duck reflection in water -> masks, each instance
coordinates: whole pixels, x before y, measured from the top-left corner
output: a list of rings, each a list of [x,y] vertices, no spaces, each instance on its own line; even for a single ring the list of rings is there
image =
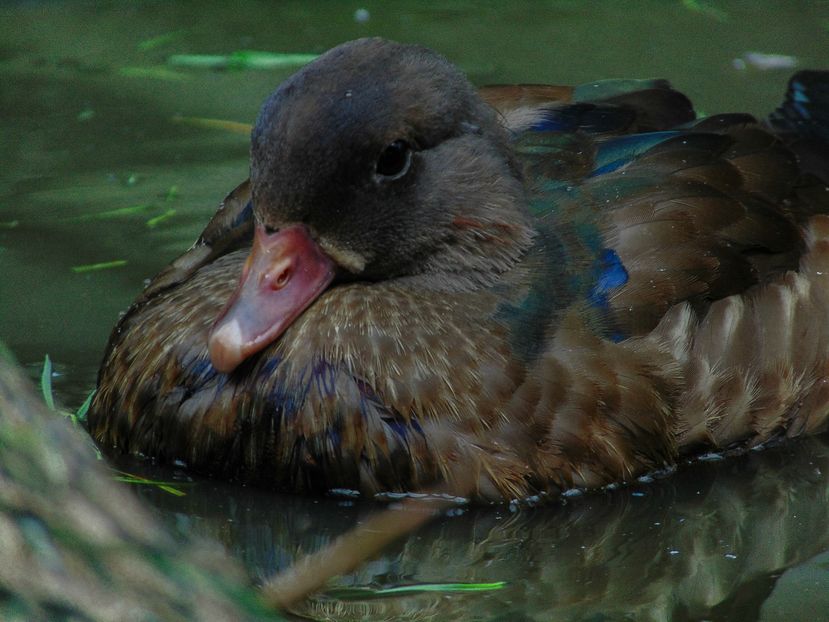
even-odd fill
[[[442,516],[356,571],[339,578],[328,587],[371,586],[376,588],[447,582],[507,582],[502,590],[467,595],[423,594],[406,597],[348,601],[323,594],[293,608],[316,619],[525,620],[702,620],[723,621],[773,619],[783,609],[788,619],[826,620],[825,599],[811,602],[799,592],[787,596],[779,578],[788,569],[829,550],[829,440],[825,435],[782,444],[727,460],[696,462],[663,479],[637,483],[600,494],[586,494],[546,507],[512,511],[505,507],[463,507]],[[191,516],[187,529],[220,541],[262,581],[310,553],[325,549],[338,537],[369,518],[375,507],[340,499],[281,495],[204,479],[188,489],[187,497],[174,497],[150,486],[139,490],[155,507],[164,522],[180,527],[181,516]],[[817,592],[829,583],[824,569],[815,576]],[[169,477],[169,473],[148,471],[149,478]]]

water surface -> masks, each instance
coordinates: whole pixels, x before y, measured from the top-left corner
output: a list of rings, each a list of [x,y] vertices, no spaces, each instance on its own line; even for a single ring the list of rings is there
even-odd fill
[[[251,123],[262,100],[292,69],[222,71],[171,66],[167,61],[172,54],[227,54],[240,50],[318,53],[347,39],[373,34],[433,46],[461,66],[476,83],[523,82],[581,83],[608,77],[668,77],[706,112],[742,110],[762,115],[777,105],[791,70],[764,71],[738,61],[753,51],[791,56],[800,66],[829,67],[829,1],[609,1],[487,2],[253,2],[238,8],[226,3],[138,2],[134,3],[18,2],[0,7],[0,336],[35,374],[46,352],[56,361],[58,397],[73,407],[94,387],[95,371],[110,328],[147,279],[192,242],[223,196],[247,175],[247,136],[182,122],[183,116]],[[487,595],[423,597],[352,604],[317,602],[314,616],[342,615],[441,620],[782,619],[829,620],[829,545],[827,508],[829,444],[809,439],[735,459],[683,468],[675,476],[532,510],[468,509],[436,522],[341,583],[387,585],[433,581],[509,581],[508,588]],[[373,506],[340,499],[302,499],[201,481],[185,485],[187,496],[179,498],[149,487],[140,491],[171,524],[221,539],[260,578],[286,565],[301,552],[316,549],[363,518]],[[71,268],[118,261],[119,267],[78,273]],[[360,8],[368,11],[368,20],[354,19]]]

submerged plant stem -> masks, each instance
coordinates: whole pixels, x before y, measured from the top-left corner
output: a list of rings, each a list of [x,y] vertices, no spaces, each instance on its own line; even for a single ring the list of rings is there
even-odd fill
[[[263,599],[271,607],[285,609],[322,588],[330,578],[350,572],[379,553],[392,542],[414,531],[442,512],[445,508],[457,505],[457,498],[466,496],[474,485],[471,473],[457,470],[447,482],[432,490],[420,491],[429,496],[407,497],[395,506],[371,516],[362,524],[341,536],[326,548],[297,561],[294,565],[267,581],[262,588]]]

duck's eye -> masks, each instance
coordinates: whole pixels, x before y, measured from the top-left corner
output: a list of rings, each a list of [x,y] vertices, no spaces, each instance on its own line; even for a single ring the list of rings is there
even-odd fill
[[[395,140],[383,150],[378,159],[376,165],[376,171],[378,175],[391,179],[397,179],[403,176],[408,170],[411,163],[412,151],[410,145],[404,140]]]

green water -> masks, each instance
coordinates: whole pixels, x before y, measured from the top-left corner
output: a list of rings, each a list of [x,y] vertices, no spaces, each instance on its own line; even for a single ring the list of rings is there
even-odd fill
[[[96,367],[111,326],[148,278],[189,245],[226,192],[247,176],[247,136],[181,122],[181,117],[203,117],[251,123],[262,100],[292,69],[220,71],[168,65],[171,54],[228,54],[238,50],[318,53],[342,41],[370,34],[434,46],[462,67],[475,82],[584,82],[607,77],[668,77],[706,112],[742,110],[764,115],[778,103],[791,70],[736,69],[734,60],[752,51],[790,55],[803,67],[829,67],[829,1],[620,1],[587,2],[258,2],[238,7],[229,3],[139,2],[135,3],[23,2],[0,6],[0,336],[34,373],[47,351],[55,362],[57,395],[70,406],[77,406],[94,385]],[[472,510],[439,521],[342,582],[390,584],[430,581],[510,581],[508,588],[485,596],[445,596],[376,602],[372,618],[519,620],[702,619],[829,620],[829,442],[812,439],[738,459],[685,468],[669,479],[569,501],[561,506],[513,513],[508,508]],[[297,499],[203,482],[186,486],[188,495],[179,499],[152,489],[141,491],[173,525],[219,538],[260,577],[288,564],[301,551],[314,550],[367,514],[368,506],[335,499]],[[109,262],[126,263],[107,269],[75,273],[71,268]],[[358,7],[368,10],[368,21],[354,20]]]

